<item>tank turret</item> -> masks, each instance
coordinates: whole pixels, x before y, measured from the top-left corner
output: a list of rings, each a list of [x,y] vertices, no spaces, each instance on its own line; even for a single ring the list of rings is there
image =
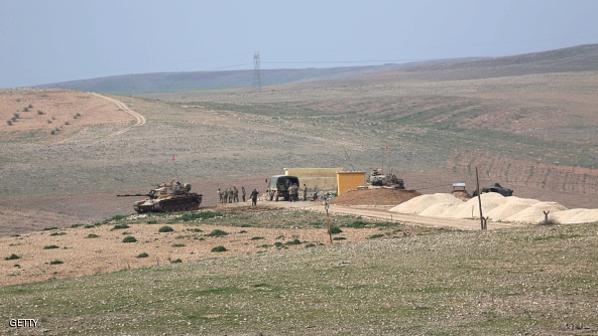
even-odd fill
[[[137,213],[156,212],[170,212],[194,210],[198,209],[202,201],[202,194],[191,193],[191,184],[183,184],[174,180],[169,183],[160,183],[157,188],[153,189],[148,194],[121,194],[116,197],[127,197],[144,196],[148,198],[138,201],[133,204],[134,209]]]

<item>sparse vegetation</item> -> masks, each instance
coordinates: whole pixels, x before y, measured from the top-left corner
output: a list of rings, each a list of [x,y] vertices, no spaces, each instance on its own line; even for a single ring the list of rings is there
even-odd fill
[[[173,264],[175,264],[182,263],[182,259],[178,258],[177,259],[171,260],[169,261]]]
[[[180,216],[179,219],[185,222],[199,220],[203,220],[222,216],[222,213],[214,211],[200,211],[196,212],[187,212]]]
[[[285,245],[299,245],[303,243],[298,239],[294,238],[296,239],[291,240],[286,242]]]
[[[262,240],[265,238],[260,236],[259,236],[255,236],[250,239],[251,240],[255,240],[253,241],[258,240]]]
[[[145,252],[143,252],[139,254],[135,257],[138,258],[145,258],[149,257],[149,254]]]
[[[60,247],[56,245],[47,245],[42,248],[44,249],[57,249]]]
[[[125,223],[117,223],[119,224],[115,224],[111,230],[127,229],[131,227]]]
[[[228,233],[224,231],[219,229],[214,229],[216,230],[212,230],[207,236],[212,237],[222,237],[228,235]]]
[[[131,235],[124,237],[122,241],[124,243],[133,243],[137,242],[137,239],[133,236],[129,236]]]
[[[187,246],[186,245],[182,243],[176,243],[171,246],[177,248],[183,247]]]
[[[228,250],[224,247],[225,246],[220,245],[219,246],[213,247],[211,250],[211,252],[224,252]]]
[[[88,234],[85,238],[90,239],[99,238],[99,235],[92,233]]]
[[[54,232],[49,235],[51,236],[59,236],[66,235],[66,232],[62,231],[58,231],[60,232]]]
[[[48,263],[51,265],[59,265],[65,263],[62,260],[56,259],[51,261]]]
[[[15,260],[20,259],[20,256],[15,254],[12,254],[8,256],[3,259],[8,261],[11,260]]]
[[[330,233],[334,235],[335,234],[339,234],[343,232],[341,228],[339,226],[333,225],[330,229]]]
[[[172,232],[176,231],[171,227],[169,226],[163,226],[161,227],[160,227],[158,231],[161,233],[165,233]]]
[[[386,235],[382,234],[375,234],[371,235],[367,238],[370,239],[375,239],[382,238]]]

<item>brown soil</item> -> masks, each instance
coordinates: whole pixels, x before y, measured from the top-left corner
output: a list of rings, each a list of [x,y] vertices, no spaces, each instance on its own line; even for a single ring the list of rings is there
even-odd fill
[[[374,189],[354,190],[341,195],[332,201],[333,204],[344,205],[396,205],[421,195],[419,192],[411,190],[405,190],[386,188],[378,188]]]
[[[87,229],[82,227],[68,229],[36,232],[16,237],[0,237],[0,286],[47,280],[53,278],[64,278],[165,264],[180,259],[183,263],[210,258],[261,253],[282,253],[287,249],[304,249],[308,243],[319,244],[329,244],[325,229],[298,229],[244,228],[215,225],[200,225],[168,224],[176,231],[168,233],[159,233],[160,224],[132,224],[128,229],[112,230],[112,224]],[[347,239],[333,242],[339,244],[364,240],[381,231],[377,228],[353,229],[343,227],[343,233],[339,235]],[[214,229],[220,229],[230,234],[223,237],[211,237],[207,235]],[[123,243],[123,237],[131,234],[138,240],[134,243]],[[227,248],[226,252],[214,253],[210,249],[221,245]],[[286,248],[260,247],[264,245],[273,245],[277,242],[282,242]],[[304,243],[296,245],[287,245],[283,243],[298,239]],[[21,257],[15,260],[5,260],[12,253]],[[150,256],[144,258],[137,258],[143,251]],[[96,234],[98,238],[86,238],[90,234]],[[56,260],[61,260],[62,264],[49,264]],[[65,234],[56,235],[57,231]],[[259,240],[253,237],[264,237]]]

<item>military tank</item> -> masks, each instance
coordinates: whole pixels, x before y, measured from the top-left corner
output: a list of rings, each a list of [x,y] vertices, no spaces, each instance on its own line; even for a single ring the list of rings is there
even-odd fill
[[[198,209],[202,201],[202,195],[190,192],[191,188],[191,184],[183,184],[178,181],[173,181],[169,183],[162,183],[156,188],[151,190],[146,194],[120,194],[116,197],[133,197],[144,196],[148,198],[135,202],[132,206],[137,213],[158,212],[171,212],[195,210]]]
[[[368,182],[371,186],[382,187],[392,187],[398,189],[405,189],[405,184],[403,179],[399,179],[395,174],[391,174],[385,175],[381,168],[376,168],[378,169],[373,169],[368,178]]]

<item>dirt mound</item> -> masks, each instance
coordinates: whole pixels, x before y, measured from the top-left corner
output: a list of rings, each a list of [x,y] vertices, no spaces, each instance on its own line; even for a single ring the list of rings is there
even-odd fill
[[[544,220],[544,211],[550,211],[550,217],[563,224],[584,223],[598,221],[598,209],[568,209],[564,206],[555,202],[543,202],[538,200],[515,197],[505,197],[497,193],[485,193],[481,195],[483,214],[494,221],[516,222],[536,224]],[[479,218],[479,206],[477,197],[464,202],[450,194],[437,193],[437,194],[424,195],[414,198],[389,210],[397,213],[414,214],[431,217],[448,218]]]
[[[333,200],[332,203],[342,205],[396,205],[410,200],[421,195],[419,192],[411,190],[406,190],[386,188],[377,188],[373,189],[354,190],[343,194]]]

